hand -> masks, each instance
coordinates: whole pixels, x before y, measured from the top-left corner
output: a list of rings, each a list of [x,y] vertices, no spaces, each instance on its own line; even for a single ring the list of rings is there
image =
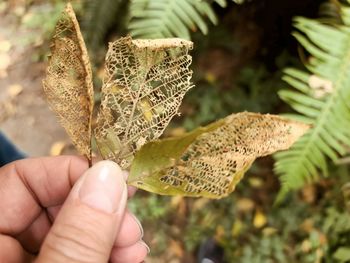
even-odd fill
[[[125,183],[125,173],[114,163],[110,161],[101,161],[88,170],[87,161],[82,158],[71,156],[59,156],[20,160],[0,168],[0,262],[29,262],[35,259],[39,262],[109,262],[137,263],[143,261],[148,251],[147,245],[141,240],[143,232],[140,223],[126,208],[127,195],[132,193]]]

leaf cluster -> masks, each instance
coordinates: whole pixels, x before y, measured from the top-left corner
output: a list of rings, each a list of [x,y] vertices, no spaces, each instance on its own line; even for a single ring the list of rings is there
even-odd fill
[[[290,189],[296,189],[301,187],[306,183],[317,180],[321,174],[327,176],[328,172],[327,160],[337,161],[339,157],[347,153],[347,149],[350,145],[350,74],[349,60],[350,48],[350,7],[342,6],[341,10],[343,25],[329,25],[316,20],[299,17],[295,19],[295,27],[299,30],[292,34],[305,49],[310,56],[305,66],[307,70],[302,70],[289,68],[285,70],[284,80],[294,88],[294,90],[283,90],[279,92],[279,96],[293,108],[299,114],[288,114],[293,118],[310,124],[314,127],[287,152],[279,153],[275,155],[277,161],[275,167],[276,173],[280,175],[283,184],[282,195]]]

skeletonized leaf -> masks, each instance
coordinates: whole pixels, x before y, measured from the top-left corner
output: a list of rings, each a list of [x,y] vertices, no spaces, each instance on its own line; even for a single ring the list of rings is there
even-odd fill
[[[159,194],[170,195],[200,196],[212,198],[221,198],[231,193],[256,158],[274,153],[276,151],[287,149],[301,136],[308,130],[308,125],[271,115],[264,115],[244,112],[231,115],[207,126],[199,128],[183,136],[151,142],[143,146],[136,154],[131,167],[128,183],[142,189]]]
[[[52,109],[57,115],[61,124],[65,128],[73,143],[81,154],[86,155],[91,161],[91,123],[93,103],[93,90],[91,69],[89,59],[76,17],[71,5],[68,3],[66,8],[56,26],[51,48],[51,55],[47,71],[47,76],[43,82],[43,86],[49,103]]]
[[[130,166],[135,152],[144,144],[159,137],[174,115],[178,114],[178,109],[185,94],[191,87],[190,80],[193,72],[189,68],[191,57],[187,53],[192,47],[192,42],[179,39],[133,40],[129,37],[124,37],[110,44],[106,57],[105,77],[102,89],[102,99],[99,111],[95,133],[97,145],[104,159],[110,159],[121,165],[124,169]]]

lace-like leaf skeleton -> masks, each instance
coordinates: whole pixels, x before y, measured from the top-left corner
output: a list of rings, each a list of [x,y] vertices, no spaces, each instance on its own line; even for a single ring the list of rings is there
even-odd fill
[[[102,97],[96,120],[92,122],[93,102],[93,89],[91,68],[85,44],[72,6],[68,3],[56,27],[52,42],[47,75],[43,83],[48,102],[79,152],[88,158],[90,165],[92,156],[91,143],[93,136],[99,151],[103,158],[115,161],[124,169],[131,169],[128,184],[159,194],[172,195],[201,196],[212,198],[221,198],[231,193],[246,171],[257,157],[264,156],[289,147],[309,129],[307,125],[276,116],[251,113],[240,113],[231,115],[223,119],[179,137],[157,140],[177,112],[185,93],[192,87],[191,80],[192,72],[189,68],[192,59],[188,53],[192,48],[192,42],[180,39],[134,40],[127,36],[109,44],[105,65],[105,75],[101,91]],[[94,130],[91,123],[95,123]]]
[[[91,163],[91,140],[92,134],[91,125],[93,105],[93,89],[91,69],[89,59],[82,35],[74,12],[71,5],[68,2],[66,8],[56,26],[51,46],[51,54],[47,71],[46,77],[43,82],[43,86],[46,96],[51,108],[57,115],[60,122],[67,132],[73,143],[79,152],[87,157]]]
[[[159,137],[170,121],[177,113],[183,97],[192,86],[190,80],[193,72],[189,69],[192,60],[188,52],[192,47],[192,42],[180,39],[134,40],[129,37],[124,37],[110,44],[106,57],[105,76],[102,88],[102,98],[94,131],[97,146],[103,158],[115,161],[125,169],[129,167],[136,151],[144,144]],[[93,105],[93,90],[91,68],[85,44],[72,6],[68,3],[56,27],[52,42],[50,59],[46,77],[43,83],[48,102],[79,152],[84,155],[91,161],[92,119]]]
[[[133,40],[128,36],[110,44],[106,57],[105,77],[102,89],[102,99],[97,120],[97,127],[95,131],[96,141],[101,153],[104,158],[114,160],[124,168],[129,168],[135,152],[143,145],[159,137],[172,118],[178,113],[178,109],[185,94],[192,86],[190,82],[192,71],[188,69],[192,59],[188,54],[188,50],[192,48],[192,42],[179,39],[145,40]]]
[[[287,149],[301,136],[309,129],[308,125],[282,118],[277,116],[243,112],[229,116],[205,127],[201,127],[183,136],[151,142],[142,147],[136,154],[128,179],[128,183],[142,189],[155,193],[169,195],[199,196],[211,198],[221,198],[230,194],[257,157],[265,156],[281,150]]]

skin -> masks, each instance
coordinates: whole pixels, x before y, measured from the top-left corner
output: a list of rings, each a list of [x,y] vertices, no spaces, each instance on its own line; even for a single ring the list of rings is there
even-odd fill
[[[148,248],[142,240],[143,230],[136,217],[126,208],[126,192],[124,200],[121,200],[116,212],[106,212],[87,205],[79,199],[79,188],[84,182],[89,170],[86,159],[75,156],[59,156],[28,159],[17,161],[0,168],[0,262],[92,262],[133,263],[142,262],[148,253]],[[105,161],[97,165],[98,167],[108,166],[120,177],[124,176],[123,183],[126,178],[126,173],[121,171],[117,165]],[[135,189],[128,187],[127,191],[129,197],[134,193]]]

